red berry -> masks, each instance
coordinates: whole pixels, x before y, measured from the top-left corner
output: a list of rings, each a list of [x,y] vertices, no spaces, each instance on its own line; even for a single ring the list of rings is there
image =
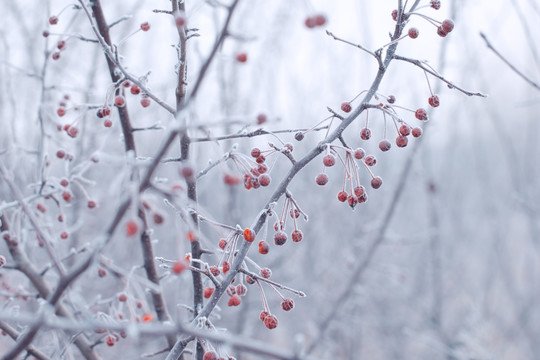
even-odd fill
[[[382,183],[382,178],[378,177],[374,177],[371,181],[371,184],[372,188],[377,189],[381,187]]]
[[[112,123],[113,124],[111,120],[110,119],[106,119],[103,124],[104,124],[104,126],[108,128],[112,127]]]
[[[356,197],[352,195],[349,195],[347,199],[349,205],[353,210],[356,205],[357,205],[358,201]]]
[[[418,37],[419,33],[418,29],[413,27],[408,30],[408,34],[411,39],[416,39]]]
[[[115,98],[114,102],[117,107],[124,107],[126,103],[125,100],[124,96],[120,95],[117,95]]]
[[[328,182],[328,176],[325,174],[320,174],[318,175],[317,175],[315,180],[318,185],[323,186],[327,184]]]
[[[365,195],[365,189],[364,187],[360,185],[361,186],[356,186],[353,191],[354,191],[354,193],[357,197],[361,197],[364,193]]]
[[[430,3],[432,8],[434,8],[436,10],[440,9],[441,5],[441,4],[440,0],[431,0]]]
[[[262,255],[268,254],[269,250],[269,246],[267,242],[263,240],[259,242],[259,250],[258,250],[260,254],[264,254]]]
[[[251,155],[253,158],[257,158],[261,155],[261,151],[260,149],[256,147],[251,150]]]
[[[187,267],[188,269],[188,264],[186,260],[182,259],[175,262],[172,268],[172,269],[175,274],[179,274],[185,270]]]
[[[150,28],[150,26],[148,22],[145,22],[140,25],[141,30],[146,31],[148,31]]]
[[[454,23],[451,19],[447,19],[442,22],[441,27],[444,32],[449,33],[454,29]]]
[[[416,138],[420,137],[422,134],[422,129],[417,127],[412,130],[412,136]]]
[[[138,231],[138,225],[136,221],[135,220],[131,220],[126,223],[126,234],[127,236],[131,236],[135,235]]]
[[[234,295],[229,299],[228,304],[228,306],[239,306],[241,303],[241,299],[238,295]]]
[[[354,157],[357,159],[362,159],[365,155],[366,153],[364,149],[362,148],[357,148],[354,152]]]
[[[251,229],[247,228],[246,228],[243,233],[244,239],[249,242],[253,242],[255,238],[255,234],[254,233]]]
[[[68,191],[64,191],[62,194],[63,199],[67,202],[71,202],[71,201],[73,197],[73,195]]]
[[[264,268],[260,270],[260,273],[263,278],[267,279],[271,277],[272,273],[270,269],[268,268]]]
[[[260,164],[264,163],[266,159],[264,155],[261,155],[257,157],[255,161],[259,164]]]
[[[419,120],[427,120],[427,113],[425,109],[421,108],[420,108],[415,111],[415,117]]]
[[[303,238],[303,232],[297,229],[292,232],[291,237],[293,242],[300,242]]]
[[[203,291],[204,297],[208,299],[209,298],[210,298],[215,290],[215,288],[211,287],[205,287]]]
[[[314,17],[314,18],[316,26],[323,26],[326,22],[327,20],[325,16],[321,14],[319,14]]]
[[[323,164],[328,167],[334,166],[336,161],[336,160],[335,156],[331,154],[327,154],[327,155],[323,157]]]
[[[69,185],[69,181],[66,179],[64,178],[60,180],[60,185],[64,187],[67,187]]]
[[[184,165],[181,169],[180,173],[183,178],[189,179],[193,177],[194,175],[194,170],[191,166],[187,165]]]
[[[141,106],[144,108],[149,107],[151,103],[151,101],[149,97],[147,96],[143,96],[140,101]]]
[[[47,30],[45,30],[42,32],[42,36],[46,38],[50,35],[50,32]]]
[[[345,202],[347,200],[348,196],[347,192],[343,191],[340,191],[337,196],[338,200],[341,202]]]
[[[283,146],[287,151],[292,152],[293,150],[293,145],[291,143],[287,143]]]
[[[283,310],[288,311],[289,311],[294,308],[294,303],[293,299],[289,298],[286,299],[285,298],[281,304]]]
[[[270,313],[266,311],[261,311],[260,315],[259,316],[260,320],[264,322],[264,320],[269,314],[270,316]]]
[[[107,271],[106,270],[102,268],[98,268],[98,276],[101,278],[105,277],[107,273]]]
[[[437,34],[441,37],[446,37],[448,33],[441,27],[443,26],[439,26],[437,29]]]
[[[398,11],[397,9],[394,9],[391,14],[392,15],[392,19],[395,21],[397,21]]]
[[[105,341],[107,345],[111,347],[114,346],[115,342],[115,338],[111,335],[109,335],[107,336]]]
[[[126,87],[124,88],[128,88],[132,85],[131,84],[129,80],[125,80],[122,84],[122,86]]]
[[[61,50],[65,48],[66,42],[64,40],[60,40],[59,42],[58,40],[57,47],[60,51]]]
[[[291,218],[299,218],[300,215],[300,211],[299,210],[295,208],[296,209],[291,209],[289,213]]]
[[[295,140],[300,141],[302,141],[304,138],[304,134],[302,132],[299,132],[295,133]]]
[[[229,174],[225,174],[224,176],[224,180],[225,184],[230,185],[236,185],[240,183],[241,179],[237,176],[236,176]]]
[[[391,104],[394,104],[396,99],[395,100],[395,96],[391,95],[390,94],[387,98],[387,102]]]
[[[411,127],[406,124],[402,124],[399,129],[399,133],[403,136],[408,136],[410,134],[411,128]]]
[[[371,155],[369,155],[365,157],[364,161],[366,165],[370,166],[374,166],[376,164],[376,160],[375,156]]]
[[[203,360],[216,360],[217,358],[217,354],[213,351],[207,351],[204,353]]]
[[[125,293],[121,293],[118,297],[118,300],[121,302],[126,302],[127,300],[127,295]]]
[[[316,21],[314,17],[307,17],[305,20],[305,26],[310,29],[315,27],[317,26]]]
[[[107,116],[110,115],[111,110],[110,109],[108,106],[104,106],[102,109],[103,116]]]
[[[270,314],[264,318],[264,322],[265,326],[269,329],[273,329],[277,327],[278,323],[278,320],[276,316]]]
[[[267,186],[269,185],[271,181],[271,177],[267,174],[263,174],[259,176],[258,180],[261,186]]]
[[[96,201],[90,200],[87,203],[87,207],[91,209],[93,209],[97,207],[97,205]]]
[[[347,113],[349,113],[352,109],[352,107],[349,102],[345,102],[341,104],[341,110]]]
[[[224,261],[222,266],[222,270],[225,275],[230,269],[230,265],[228,261]]]
[[[78,134],[78,129],[76,127],[72,126],[71,126],[67,129],[67,133],[70,137],[75,138]]]
[[[247,275],[245,277],[246,282],[251,285],[252,284],[256,283],[255,282],[255,280],[251,277]]]
[[[243,63],[247,62],[247,54],[245,53],[237,53],[235,56],[236,61]]]
[[[236,289],[234,285],[230,285],[226,290],[226,293],[230,296],[232,296],[236,294]]]
[[[56,25],[58,22],[58,17],[56,16],[51,16],[49,19],[49,23],[52,25]]]
[[[45,206],[41,203],[38,203],[36,206],[39,211],[43,213],[45,213],[47,210]]]
[[[130,90],[131,94],[136,95],[140,94],[141,91],[139,87],[135,84],[132,85]]]
[[[266,165],[263,163],[264,164],[259,164],[257,167],[257,171],[261,174],[266,173],[268,169]]]
[[[267,122],[267,116],[264,114],[258,114],[256,120],[257,120],[257,124],[260,125],[261,125]]]
[[[381,151],[385,152],[389,150],[390,150],[391,146],[390,140],[384,139],[379,142],[379,147]]]
[[[60,57],[60,52],[53,52],[52,55],[52,59],[54,60],[58,60]]]
[[[228,243],[226,239],[222,238],[220,239],[218,244],[219,248],[224,250],[226,247]]]
[[[247,292],[247,288],[246,286],[242,284],[238,284],[236,287],[236,294],[240,296],[244,296]]]
[[[216,266],[211,266],[209,269],[212,275],[214,276],[218,276],[220,273],[220,271],[218,267]]]
[[[433,96],[429,97],[428,102],[432,107],[437,107],[441,104],[440,103],[439,99],[437,95],[431,95]]]
[[[69,236],[68,232],[65,231],[60,234],[60,238],[65,240],[65,238],[66,240]]]
[[[408,143],[408,141],[407,137],[401,135],[396,138],[396,145],[401,148],[406,147]]]
[[[274,237],[274,243],[279,246],[284,245],[287,240],[287,235],[284,231],[280,231],[276,233]]]
[[[360,136],[362,140],[369,140],[371,136],[371,130],[368,128],[363,128],[361,131]]]

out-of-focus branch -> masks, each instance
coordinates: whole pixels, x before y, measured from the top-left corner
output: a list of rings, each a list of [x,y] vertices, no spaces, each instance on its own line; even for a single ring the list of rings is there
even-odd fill
[[[538,90],[540,90],[540,85],[534,81],[524,74],[519,70],[509,61],[496,49],[494,47],[488,39],[486,35],[485,34],[481,32],[480,35],[482,37],[486,44],[489,49],[498,57],[513,71],[519,76],[532,86]]]

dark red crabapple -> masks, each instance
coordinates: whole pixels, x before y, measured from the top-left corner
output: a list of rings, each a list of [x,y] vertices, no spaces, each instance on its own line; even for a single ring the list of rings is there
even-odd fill
[[[391,14],[393,20],[396,21],[397,21],[398,11],[397,9],[394,9]]]
[[[281,304],[283,310],[288,311],[289,311],[294,308],[294,303],[293,299],[289,298],[285,298]]]
[[[260,184],[260,185],[265,187],[269,185],[271,181],[271,177],[267,174],[263,174],[259,176],[258,180]]]
[[[242,284],[238,284],[236,287],[236,294],[240,296],[244,296],[247,292],[247,288],[246,286]]]
[[[65,115],[66,111],[64,107],[59,107],[57,110],[57,114],[59,117],[63,117]]]
[[[379,149],[384,152],[390,150],[391,146],[390,140],[384,139],[379,142]]]
[[[413,129],[412,132],[411,131],[413,137],[417,138],[421,136],[422,134],[422,129],[417,127]]]
[[[124,96],[120,95],[117,95],[114,100],[115,106],[120,107],[124,107],[126,102]]]
[[[347,192],[345,191],[340,191],[337,196],[338,201],[343,202],[345,202],[347,200],[348,196]]]
[[[141,90],[136,84],[134,84],[132,85],[130,90],[131,94],[136,95],[140,94]]]
[[[268,254],[269,250],[269,246],[267,242],[263,240],[259,242],[259,250],[258,250],[260,254],[264,254],[262,255]]]
[[[274,239],[274,243],[279,246],[284,245],[287,240],[287,235],[286,233],[282,231],[279,231],[275,234]]]
[[[301,132],[297,132],[294,137],[295,137],[295,140],[300,141],[302,141],[304,138],[304,134]]]
[[[150,24],[147,22],[145,22],[140,25],[141,30],[146,32],[147,31],[150,29]]]
[[[327,184],[328,182],[328,176],[325,174],[320,174],[318,175],[317,175],[315,180],[318,185],[323,186]]]
[[[358,197],[362,196],[365,192],[365,188],[361,185],[357,186],[353,189],[355,195]]]
[[[179,14],[175,14],[174,19],[175,20],[175,24],[178,28],[183,27],[186,23],[186,18]]]
[[[56,16],[51,16],[49,19],[49,23],[52,25],[56,25],[58,22],[58,17]]]
[[[428,98],[428,103],[433,107],[437,107],[441,104],[440,103],[439,99],[437,95],[432,95],[432,96]]]
[[[362,140],[369,140],[371,137],[371,130],[368,128],[363,128],[361,131],[360,136]]]
[[[314,17],[310,16],[305,19],[305,26],[310,29],[315,28],[317,25]]]
[[[66,240],[69,236],[68,232],[64,231],[60,234],[60,238],[65,240],[65,238]]]
[[[354,157],[359,160],[363,158],[366,154],[365,150],[362,148],[357,148],[354,152]]]
[[[256,118],[258,126],[259,125],[261,125],[267,122],[267,117],[266,115],[261,113],[262,114],[258,114]]]
[[[209,269],[213,276],[218,276],[220,273],[220,271],[218,267],[216,266],[211,266]]]
[[[408,30],[408,34],[411,39],[416,39],[418,37],[419,33],[418,29],[413,27]]]
[[[90,200],[87,202],[87,206],[89,209],[93,209],[97,207],[97,205],[96,201],[92,200]]]
[[[352,109],[352,107],[350,103],[349,102],[345,102],[341,104],[341,110],[345,112],[345,113],[349,113]]]
[[[233,306],[239,306],[241,303],[241,299],[238,295],[234,295],[229,299],[228,304],[228,306],[232,307]]]
[[[249,242],[253,242],[255,238],[255,234],[254,233],[251,229],[247,228],[243,231],[243,236],[245,240]]]
[[[353,210],[356,205],[357,205],[358,201],[356,197],[352,195],[349,195],[347,199],[349,205]]]
[[[401,148],[406,147],[408,143],[408,138],[402,135],[401,135],[396,138],[396,145]]]
[[[230,269],[230,263],[228,261],[224,261],[222,265],[222,270],[225,275]]]
[[[174,274],[179,274],[185,270],[189,265],[186,260],[182,259],[183,260],[177,260],[173,265],[172,269]]]
[[[111,335],[107,335],[105,340],[106,344],[111,347],[114,346],[115,342],[115,338]]]
[[[370,166],[374,166],[376,163],[376,157],[372,155],[369,155],[365,157],[364,161],[366,165]]]
[[[441,27],[444,32],[449,33],[454,29],[454,23],[451,19],[447,19],[442,22]]]
[[[253,158],[257,158],[261,155],[261,151],[260,149],[256,147],[251,150],[251,155]]]
[[[324,166],[329,167],[331,167],[335,165],[336,160],[335,156],[331,154],[328,154],[323,157],[323,162]]]
[[[60,52],[56,51],[57,52],[53,52],[51,57],[52,57],[53,60],[58,60],[60,57]]]
[[[291,237],[293,242],[300,242],[303,238],[303,234],[301,230],[300,230],[297,229],[292,232]]]
[[[135,220],[131,220],[126,223],[126,234],[127,236],[131,236],[135,235],[138,231],[138,225],[136,221]]]
[[[371,184],[372,188],[377,189],[379,189],[381,187],[382,183],[382,178],[377,176],[371,180]]]
[[[260,316],[259,314],[259,319],[264,322],[264,319],[269,315],[271,314],[267,311],[263,311],[265,310],[261,311]]]
[[[152,215],[153,222],[157,225],[159,225],[163,223],[165,219],[163,215],[160,213],[154,212]]]
[[[242,63],[248,62],[247,61],[247,54],[245,53],[237,53],[235,56],[236,61]]]
[[[278,321],[277,317],[271,314],[269,314],[269,315],[265,317],[264,322],[265,326],[269,329],[273,329],[277,327],[278,323]]]
[[[261,154],[261,155],[258,156],[255,161],[259,164],[264,163],[266,159],[266,157],[265,156]]]
[[[113,124],[111,120],[112,119],[107,119],[105,120],[104,121],[104,126],[108,128],[112,127],[112,123]]]
[[[396,99],[395,100],[395,96],[391,95],[389,95],[387,99],[387,102],[391,104],[394,104]]]
[[[213,351],[206,351],[203,356],[203,360],[216,360],[217,358],[217,354]]]
[[[443,26],[439,26],[437,29],[437,34],[441,37],[446,37],[448,33],[444,31],[445,30],[441,27]]]
[[[436,10],[440,9],[441,5],[441,4],[440,0],[431,0],[430,3],[431,7],[435,9]]]
[[[248,275],[246,275],[245,278],[246,282],[251,285],[255,283],[255,280],[251,277]]]
[[[314,18],[316,26],[323,26],[326,22],[327,20],[325,16],[321,14],[318,14],[314,16]]]
[[[61,40],[57,42],[57,47],[59,50],[63,50],[65,48],[66,42],[63,40]]]
[[[425,109],[421,108],[420,108],[415,111],[415,117],[419,120],[427,120],[427,113]]]
[[[272,271],[268,268],[264,268],[260,270],[260,272],[261,276],[266,279],[270,278],[272,274]]]
[[[408,136],[410,134],[411,128],[409,125],[405,124],[402,124],[399,129],[399,133],[403,136]]]

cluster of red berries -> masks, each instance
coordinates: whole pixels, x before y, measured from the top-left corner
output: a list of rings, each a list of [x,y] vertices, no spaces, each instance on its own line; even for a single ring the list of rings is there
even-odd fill
[[[218,357],[218,355],[215,351],[211,350],[206,350],[203,356],[203,360],[236,360],[235,358],[231,356],[223,357]]]
[[[350,207],[354,209],[356,205],[367,202],[368,197],[364,187],[360,184],[357,161],[358,160],[362,163],[372,179],[370,183],[373,189],[379,189],[382,185],[382,178],[373,174],[370,168],[375,165],[377,161],[375,155],[366,155],[364,148],[358,148],[354,150],[334,145],[328,145],[326,153],[323,157],[324,171],[328,167],[332,167],[337,163],[336,158],[340,158],[340,163],[344,166],[345,172],[342,190],[338,192],[337,198],[341,202],[347,202]],[[327,184],[329,179],[323,170],[323,173],[318,174],[315,180],[317,184],[323,186]],[[336,150],[341,149],[345,151],[345,159],[342,158]],[[363,131],[364,135],[368,134],[367,138],[368,140],[371,132]],[[369,130],[367,127],[362,130]]]
[[[425,19],[437,27],[437,34],[442,37],[446,37],[454,28],[454,23],[451,19],[447,19],[441,22],[431,18],[424,15],[420,16]],[[441,5],[440,0],[430,0],[430,7],[436,10],[440,9]],[[418,37],[418,29],[414,28],[409,29],[408,36],[414,39]],[[397,9],[394,9],[391,14],[394,21],[397,21],[398,11]],[[404,14],[404,17],[407,18],[409,14]]]
[[[310,29],[317,27],[323,26],[327,21],[326,17],[322,14],[315,14],[317,15],[310,16],[305,19],[305,26]]]
[[[61,55],[61,51],[65,50],[66,42],[65,40],[59,40],[56,45],[56,50],[52,52],[51,58],[54,60],[56,60],[60,59]],[[48,37],[48,32],[47,35]]]
[[[243,182],[244,186],[247,190],[270,186],[271,181],[271,177],[269,174],[269,169],[266,163],[267,157],[275,152],[275,150],[262,151],[256,147],[250,151],[251,158],[241,153],[231,153],[231,158],[237,167],[243,175]],[[240,181],[238,178],[230,174],[226,174],[224,180],[226,184],[233,185]]]

